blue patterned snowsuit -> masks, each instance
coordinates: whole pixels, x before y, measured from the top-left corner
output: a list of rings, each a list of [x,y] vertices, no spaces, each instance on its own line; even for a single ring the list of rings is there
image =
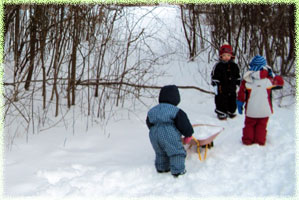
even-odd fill
[[[176,106],[180,101],[180,97],[178,89],[175,85],[169,85],[171,86],[166,86],[161,89],[159,97],[159,104],[152,108],[148,113],[146,122],[150,130],[149,136],[152,145],[156,154],[155,166],[158,171],[166,171],[171,170],[171,174],[177,174],[182,173],[185,169],[185,162],[186,152],[182,144],[181,140],[181,136],[190,137],[193,133],[193,129],[186,114],[180,109]]]

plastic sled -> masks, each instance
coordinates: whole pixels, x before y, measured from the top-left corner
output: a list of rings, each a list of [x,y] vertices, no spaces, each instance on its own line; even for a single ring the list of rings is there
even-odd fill
[[[192,136],[192,139],[189,144],[185,144],[185,145],[189,145],[188,149],[191,149],[192,146],[196,145],[196,150],[198,154],[200,160],[202,161],[200,149],[200,147],[205,145],[205,149],[204,158],[203,160],[205,160],[207,156],[207,154],[208,148],[212,146],[212,143],[214,140],[224,129],[223,127],[215,126],[217,125],[201,124],[195,124],[191,126],[196,127],[203,126],[214,127],[221,128],[221,130],[220,130],[215,133],[211,134],[211,135],[204,138],[197,138],[194,136]]]

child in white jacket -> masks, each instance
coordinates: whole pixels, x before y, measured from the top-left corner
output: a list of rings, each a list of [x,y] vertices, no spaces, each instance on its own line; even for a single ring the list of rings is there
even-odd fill
[[[245,122],[245,126],[243,129],[243,133],[242,142],[246,145],[250,145],[256,143],[260,145],[265,145],[266,140],[267,130],[266,130],[269,117],[273,112],[272,101],[271,93],[272,89],[281,89],[284,83],[283,79],[279,76],[275,76],[270,67],[266,66],[266,60],[262,56],[256,55],[250,63],[250,68],[248,72],[246,72],[241,83],[237,98],[237,102],[238,110],[239,114],[242,114],[243,106],[245,102],[245,116],[246,114]]]

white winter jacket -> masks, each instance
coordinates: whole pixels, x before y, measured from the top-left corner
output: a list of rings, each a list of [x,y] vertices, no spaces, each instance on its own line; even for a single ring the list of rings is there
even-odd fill
[[[245,107],[245,112],[246,116],[254,118],[262,118],[269,117],[273,112],[271,97],[271,90],[274,86],[272,77],[270,77],[262,75],[261,71],[249,71],[245,73],[245,74],[238,93],[238,100],[242,102],[246,102]]]

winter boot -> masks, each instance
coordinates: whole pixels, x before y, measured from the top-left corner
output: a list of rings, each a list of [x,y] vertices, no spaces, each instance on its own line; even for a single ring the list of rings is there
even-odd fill
[[[219,120],[226,120],[227,119],[227,115],[223,113],[217,113],[217,116]]]
[[[236,114],[228,112],[227,115],[230,117],[228,118],[232,118],[236,117]]]
[[[186,171],[185,169],[184,171],[177,174],[171,174],[176,178],[181,175],[183,175],[187,172]]]
[[[166,170],[157,170],[158,173],[165,173],[170,172],[170,169]]]

